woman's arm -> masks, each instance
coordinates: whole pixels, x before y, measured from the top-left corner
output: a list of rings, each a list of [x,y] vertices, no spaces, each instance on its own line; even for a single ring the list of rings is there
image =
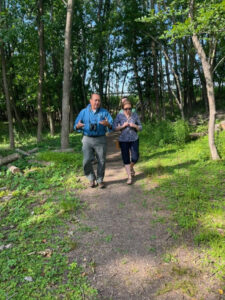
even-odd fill
[[[130,126],[138,131],[141,131],[142,130],[142,126],[139,118],[137,114],[138,113],[134,113],[134,122],[136,123],[130,123]]]
[[[122,121],[120,114],[121,116],[120,112],[116,117],[114,121],[113,126],[114,131],[119,131],[128,126],[128,122],[125,122],[121,125],[119,124],[123,122],[123,119]]]

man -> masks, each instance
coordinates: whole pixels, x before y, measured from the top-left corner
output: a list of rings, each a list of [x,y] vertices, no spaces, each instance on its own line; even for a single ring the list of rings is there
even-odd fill
[[[90,183],[89,186],[93,188],[95,185],[95,181],[100,188],[104,188],[105,186],[104,182],[103,182],[105,170],[106,152],[106,131],[110,131],[112,128],[113,120],[111,116],[107,110],[100,107],[101,103],[100,94],[92,94],[90,100],[90,104],[86,108],[81,111],[75,121],[74,126],[74,130],[79,132],[83,132],[82,146],[83,156],[83,167],[85,176],[87,177]],[[96,153],[97,161],[97,178],[93,169],[92,163],[94,156]]]

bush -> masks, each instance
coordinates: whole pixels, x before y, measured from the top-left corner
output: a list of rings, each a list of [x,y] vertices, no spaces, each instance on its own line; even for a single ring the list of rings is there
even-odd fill
[[[175,122],[167,121],[162,121],[158,123],[152,124],[146,124],[141,134],[141,136],[145,138],[145,136],[149,140],[151,145],[158,146],[162,146],[166,144],[176,144],[181,145],[185,143],[188,139],[189,133],[190,132],[188,124],[184,121],[183,120],[179,120]]]

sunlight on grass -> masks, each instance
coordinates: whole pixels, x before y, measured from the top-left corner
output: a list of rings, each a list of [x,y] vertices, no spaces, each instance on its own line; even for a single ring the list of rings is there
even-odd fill
[[[151,133],[147,133],[144,129],[144,139],[141,144],[141,150],[142,158],[139,167],[148,176],[148,180],[158,183],[158,186],[154,189],[149,191],[149,195],[156,193],[165,199],[164,203],[167,208],[173,211],[173,219],[179,226],[183,230],[195,232],[194,241],[198,244],[205,245],[207,254],[215,258],[214,267],[221,279],[225,274],[225,244],[224,240],[225,228],[225,215],[224,211],[225,203],[224,197],[225,193],[225,160],[213,161],[209,160],[210,157],[207,136],[203,137],[196,141],[180,145],[174,144],[166,144],[162,146],[154,146],[154,140],[151,145]],[[222,132],[216,136],[217,146],[221,156],[225,159],[225,132]]]

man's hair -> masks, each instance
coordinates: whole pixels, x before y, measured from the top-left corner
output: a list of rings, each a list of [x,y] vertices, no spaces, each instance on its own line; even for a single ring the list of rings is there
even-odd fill
[[[92,99],[93,95],[97,95],[100,96],[100,94],[98,93],[92,93],[90,99]]]
[[[132,108],[132,105],[130,101],[131,100],[126,100],[122,102],[122,107],[124,110],[125,105],[130,104]]]

